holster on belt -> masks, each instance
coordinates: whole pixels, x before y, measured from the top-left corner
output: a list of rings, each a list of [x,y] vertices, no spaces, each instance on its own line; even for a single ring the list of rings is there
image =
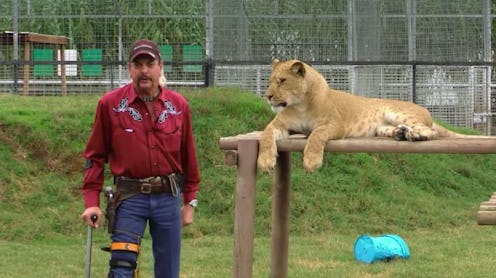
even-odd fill
[[[137,194],[138,193],[132,194],[122,194],[116,190],[112,189],[112,187],[107,187],[105,190],[105,196],[107,200],[107,206],[105,212],[105,216],[107,220],[107,227],[108,233],[112,234],[114,232],[116,211],[118,207],[124,200]]]
[[[118,176],[114,178],[115,190],[110,187],[105,188],[105,194],[107,201],[107,205],[105,213],[105,216],[107,220],[108,229],[108,233],[113,233],[115,228],[115,220],[116,212],[120,204],[125,200],[138,194],[150,194],[164,192],[168,192],[175,196],[177,196],[182,190],[184,179],[183,175],[178,173],[174,173],[170,175],[162,177],[152,177],[144,179],[136,179]],[[158,184],[156,180],[160,181]]]

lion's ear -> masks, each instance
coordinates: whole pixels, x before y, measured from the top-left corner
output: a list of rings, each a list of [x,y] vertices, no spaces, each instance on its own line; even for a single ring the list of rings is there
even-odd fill
[[[298,62],[293,63],[290,68],[292,72],[303,77],[305,74],[305,68],[303,63],[298,61]]]
[[[273,58],[272,64],[272,68],[274,68],[279,62],[280,64],[280,60],[276,58],[274,60]]]

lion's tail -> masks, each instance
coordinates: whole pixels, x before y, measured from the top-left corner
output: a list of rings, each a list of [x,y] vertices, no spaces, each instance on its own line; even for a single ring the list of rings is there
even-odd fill
[[[434,123],[433,124],[432,129],[436,131],[438,133],[438,137],[443,138],[441,137],[468,139],[496,139],[496,136],[471,135],[461,134],[450,130],[438,124]]]

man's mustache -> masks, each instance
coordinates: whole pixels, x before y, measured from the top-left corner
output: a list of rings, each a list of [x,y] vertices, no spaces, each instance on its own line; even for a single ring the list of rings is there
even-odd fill
[[[138,79],[138,80],[142,81],[140,80],[152,80],[152,78],[147,76],[139,76]]]

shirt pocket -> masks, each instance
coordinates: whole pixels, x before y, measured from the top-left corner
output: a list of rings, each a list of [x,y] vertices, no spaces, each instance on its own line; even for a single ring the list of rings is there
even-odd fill
[[[182,134],[182,118],[177,115],[169,115],[165,121],[161,123],[158,123],[154,129],[154,132],[158,140],[162,143],[163,149],[167,151],[172,153],[180,151]]]
[[[182,115],[178,114],[175,114],[161,113],[158,118],[156,124],[155,129],[161,133],[166,134],[173,134],[177,133],[180,129],[182,125]]]
[[[114,127],[114,140],[117,139],[129,142],[130,143],[142,143],[143,138],[145,133],[144,120],[143,116],[138,110],[131,108],[126,111],[120,112],[116,112],[114,119],[115,122]]]

